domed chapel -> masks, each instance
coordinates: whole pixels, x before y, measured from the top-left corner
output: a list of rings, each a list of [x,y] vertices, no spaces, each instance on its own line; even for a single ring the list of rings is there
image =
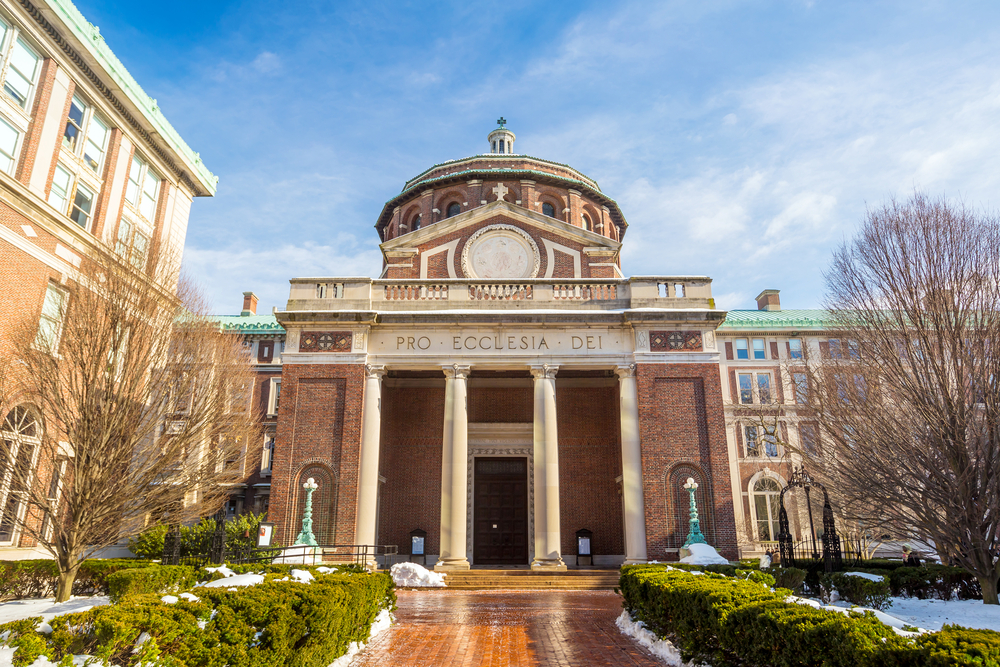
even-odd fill
[[[702,532],[725,556],[736,558],[736,535],[716,332],[727,314],[716,308],[706,276],[624,276],[619,255],[629,226],[619,206],[590,178],[570,166],[517,153],[514,134],[502,119],[488,136],[489,152],[436,165],[410,179],[384,206],[375,223],[384,260],[379,278],[293,278],[287,308],[274,314],[286,333],[281,359],[281,396],[271,473],[269,515],[281,544],[290,544],[300,528],[308,477],[319,485],[312,498],[314,532],[320,544],[395,544],[409,554],[412,533],[422,534],[426,561],[441,570],[503,565],[562,570],[577,555],[577,531],[590,530],[594,565],[676,558],[688,532],[688,494],[681,486],[689,476],[696,480]]]

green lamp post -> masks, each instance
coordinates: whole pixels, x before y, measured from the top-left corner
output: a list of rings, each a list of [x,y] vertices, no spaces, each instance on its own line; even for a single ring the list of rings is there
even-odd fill
[[[312,531],[312,494],[318,487],[313,478],[308,478],[303,487],[306,492],[306,498],[301,530],[294,543],[295,545],[318,546],[316,539]]]
[[[686,541],[682,548],[687,548],[693,544],[708,544],[701,532],[695,497],[695,492],[699,485],[690,476],[682,487],[688,491],[690,499],[690,508],[689,531]]]

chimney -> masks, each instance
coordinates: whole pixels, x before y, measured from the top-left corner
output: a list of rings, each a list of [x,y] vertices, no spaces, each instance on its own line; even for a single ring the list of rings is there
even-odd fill
[[[243,304],[243,309],[240,315],[245,317],[247,316],[256,315],[256,311],[258,299],[253,291],[243,292],[244,297]]]
[[[781,311],[779,296],[780,290],[770,289],[765,289],[755,298],[758,306],[758,310],[765,311]]]

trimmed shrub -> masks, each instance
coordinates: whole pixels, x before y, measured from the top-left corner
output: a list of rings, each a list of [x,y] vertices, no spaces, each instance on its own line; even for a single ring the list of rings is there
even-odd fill
[[[837,590],[841,598],[856,605],[881,610],[888,609],[891,604],[891,593],[888,575],[875,575],[883,578],[877,581],[845,572],[843,573],[834,573],[823,578],[823,586],[829,593],[833,588]]]
[[[787,591],[774,591],[751,581],[726,578],[711,574],[696,576],[654,565],[624,567],[619,584],[631,617],[642,621],[659,636],[672,639],[686,660],[706,660],[717,667],[732,665],[745,667],[821,665],[825,667],[916,667],[954,665],[1000,666],[1000,633],[947,626],[940,632],[904,638],[879,621],[871,612],[846,614],[788,602],[783,599]],[[839,578],[868,580],[839,574]]]
[[[89,654],[114,665],[133,666],[147,664],[249,667],[287,665],[302,667],[324,667],[347,650],[349,643],[366,641],[372,622],[381,610],[396,608],[392,579],[386,574],[315,574],[316,580],[308,584],[276,580],[277,572],[264,583],[231,591],[223,588],[196,588],[191,591],[201,599],[194,603],[182,599],[175,604],[163,604],[155,594],[131,594],[119,604],[94,608],[86,612],[61,616],[52,621],[53,632],[48,636],[25,632],[25,637],[41,638],[42,650],[36,644],[20,649],[14,658],[39,652],[56,662],[71,654]],[[137,650],[136,641],[144,631],[150,637]],[[12,624],[0,625],[0,632],[11,629]]]
[[[245,513],[232,518],[225,523],[227,550],[243,549],[249,549],[255,546],[260,523],[267,514]],[[215,519],[205,518],[192,526],[180,526],[181,536],[180,557],[190,557],[207,554],[216,528]],[[161,559],[168,527],[161,524],[151,527],[139,535],[129,540],[129,548],[137,557],[149,559]]]
[[[30,559],[32,560],[0,561],[0,601],[31,598],[50,597],[54,595],[58,584],[58,566],[54,560],[46,559]],[[133,559],[89,559],[82,563],[72,590],[72,595],[91,595],[108,593],[107,578],[110,574],[124,569],[148,567],[150,562]]]
[[[901,567],[890,573],[889,582],[893,595],[923,599],[949,600],[954,597],[960,600],[975,599],[982,599],[981,587],[977,578],[962,568],[933,564],[920,567]]]
[[[792,567],[787,568],[781,567],[773,567],[766,570],[775,578],[775,587],[785,588],[791,590],[797,594],[801,594],[806,576],[806,570]]]
[[[187,566],[173,566],[156,565],[148,567],[123,570],[110,574],[107,578],[109,596],[113,602],[120,602],[127,596],[147,594],[159,594],[181,590],[188,588],[197,581],[195,568]]]

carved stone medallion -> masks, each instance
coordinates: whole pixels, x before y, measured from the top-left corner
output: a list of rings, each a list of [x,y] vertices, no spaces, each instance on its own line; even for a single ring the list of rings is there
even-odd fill
[[[540,256],[536,243],[525,231],[511,225],[498,224],[486,227],[476,232],[465,245],[461,260],[463,272],[467,278],[490,280],[518,280],[535,278],[539,272]]]

